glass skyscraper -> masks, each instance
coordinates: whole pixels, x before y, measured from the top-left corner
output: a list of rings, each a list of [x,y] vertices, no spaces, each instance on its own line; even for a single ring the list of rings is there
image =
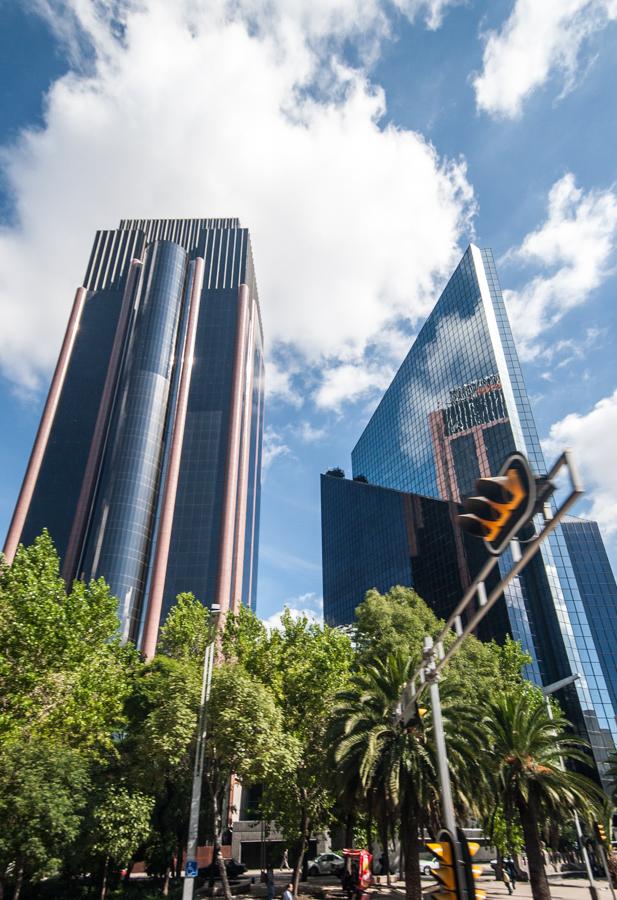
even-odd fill
[[[122,637],[136,641],[147,655],[153,653],[159,626],[179,592],[192,591],[206,606],[217,601],[223,611],[244,604],[255,608],[264,386],[263,335],[249,234],[236,219],[192,219],[184,220],[124,220],[117,229],[97,232],[83,284],[77,291],[66,335],[5,547],[10,562],[20,541],[28,543],[47,527],[61,556],[64,578],[105,576],[118,600]]]
[[[476,477],[494,475],[507,455],[517,449],[525,454],[538,475],[546,469],[491,251],[470,245],[352,452],[353,476],[365,475],[370,483],[395,490],[458,502],[472,491]],[[548,684],[576,672],[580,680],[559,694],[570,718],[589,738],[600,773],[617,736],[616,711],[593,632],[562,530],[558,528],[526,570],[507,589],[504,597],[510,632],[532,656],[528,675],[541,684]],[[504,568],[510,565],[509,553],[499,563]]]

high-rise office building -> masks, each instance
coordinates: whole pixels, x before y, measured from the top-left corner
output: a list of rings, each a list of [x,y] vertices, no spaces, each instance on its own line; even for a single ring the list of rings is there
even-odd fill
[[[462,531],[456,524],[456,515],[462,511],[457,503],[393,490],[326,473],[321,477],[322,551],[325,622],[332,627],[353,623],[356,606],[370,587],[383,593],[397,585],[412,587],[440,618],[447,618],[484,564],[488,555],[482,543]],[[508,618],[503,605],[496,605],[481,624],[478,634],[483,638],[503,641],[510,632]],[[487,590],[497,584],[499,576],[493,571],[488,578]]]
[[[365,475],[371,484],[449,501],[459,501],[472,491],[477,477],[495,474],[507,455],[517,449],[525,454],[538,475],[546,469],[491,252],[470,245],[352,452],[353,475]],[[600,773],[617,736],[616,712],[589,619],[562,530],[558,528],[521,575],[505,591],[504,602],[511,633],[533,657],[527,674],[541,684],[548,684],[576,672],[580,679],[558,694],[571,718],[582,732],[588,735]],[[510,567],[509,551],[501,558],[500,567]],[[326,615],[328,598],[324,596]]]
[[[124,220],[117,229],[97,232],[84,281],[77,291],[61,353],[4,549],[10,562],[19,541],[29,543],[47,527],[61,556],[64,578],[104,576],[117,596],[122,637],[136,641],[148,655],[153,652],[159,625],[180,591],[191,591],[207,606],[217,601],[223,611],[244,604],[255,608],[264,384],[263,336],[249,234],[236,219],[187,219],[183,220]]]
[[[614,709],[617,708],[617,586],[597,522],[567,515],[561,524],[591,632],[591,636],[596,647]]]

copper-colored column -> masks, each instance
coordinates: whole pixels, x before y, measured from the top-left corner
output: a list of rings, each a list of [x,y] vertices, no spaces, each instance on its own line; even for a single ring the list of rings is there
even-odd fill
[[[3,551],[8,563],[12,563],[18,546],[41,467],[72,352],[87,294],[86,288],[79,287],[76,293],[68,324],[44,409],[18,499],[8,532]]]
[[[80,551],[101,459],[110,410],[113,400],[126,332],[132,309],[135,284],[142,265],[141,260],[133,259],[128,274],[119,317],[110,357],[85,471],[62,568],[62,575],[67,583],[78,574],[76,570]]]
[[[180,382],[178,393],[171,448],[156,544],[151,584],[141,647],[144,656],[148,661],[155,655],[167,568],[182,450],[199,312],[204,273],[204,260],[199,256],[195,261],[194,275],[191,290],[189,314]]]
[[[245,339],[249,301],[249,287],[245,284],[240,284],[238,291],[238,310],[232,386],[230,401],[230,419],[225,482],[220,535],[219,563],[216,599],[222,613],[221,622],[229,608],[232,573],[235,516],[237,496],[240,441],[242,421],[242,404],[245,350]]]
[[[253,339],[255,310],[252,311],[246,354],[245,381],[245,390],[237,496],[236,510],[234,554],[232,570],[233,574],[233,581],[230,599],[231,610],[236,613],[241,603],[244,569],[244,558],[246,535],[247,502],[249,457],[250,450],[253,377],[253,356],[254,352]]]

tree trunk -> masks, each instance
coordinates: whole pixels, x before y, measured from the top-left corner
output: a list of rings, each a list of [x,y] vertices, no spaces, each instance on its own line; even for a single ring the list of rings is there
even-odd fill
[[[401,810],[401,850],[404,855],[404,872],[406,896],[407,900],[422,900],[421,877],[418,849],[418,835],[419,813],[415,803],[411,801],[404,804]]]
[[[169,896],[170,869],[168,865],[165,872],[163,883],[162,892],[163,896]]]
[[[389,857],[388,838],[389,834],[387,809],[384,809],[380,824],[380,838],[382,846],[382,859],[384,860],[385,872],[387,879],[387,885],[391,886],[390,864]],[[382,870],[381,874],[384,874]]]
[[[18,857],[15,864],[15,884],[13,896],[13,900],[19,900],[23,883],[24,868],[23,859]]]
[[[292,878],[294,896],[297,896],[300,879],[300,875],[308,843],[309,831],[309,826],[308,815],[306,807],[306,794],[303,789],[301,793],[303,803],[302,807],[300,829],[300,841],[298,857],[295,862]]]
[[[534,900],[551,900],[550,889],[544,865],[539,835],[537,808],[535,793],[532,785],[530,789],[528,803],[520,795],[516,800],[525,841],[531,890]]]
[[[107,883],[108,873],[109,857],[106,857],[102,869],[101,877],[100,888],[99,900],[105,900],[107,892]]]
[[[226,900],[232,900],[231,892],[225,864],[221,849],[221,843],[222,825],[219,799],[216,791],[212,791],[212,808],[215,837],[213,851],[213,860],[218,866],[224,896]]]
[[[353,812],[349,812],[346,817],[345,828],[345,848],[352,849],[354,845],[354,831],[355,815]]]

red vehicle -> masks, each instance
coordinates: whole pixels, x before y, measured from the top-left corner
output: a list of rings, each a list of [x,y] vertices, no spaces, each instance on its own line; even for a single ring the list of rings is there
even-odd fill
[[[368,850],[362,849],[345,849],[342,854],[346,860],[351,858],[351,875],[346,872],[343,881],[343,885],[347,890],[349,898],[354,892],[359,900],[362,896],[363,892],[373,883],[372,868],[372,855]]]

